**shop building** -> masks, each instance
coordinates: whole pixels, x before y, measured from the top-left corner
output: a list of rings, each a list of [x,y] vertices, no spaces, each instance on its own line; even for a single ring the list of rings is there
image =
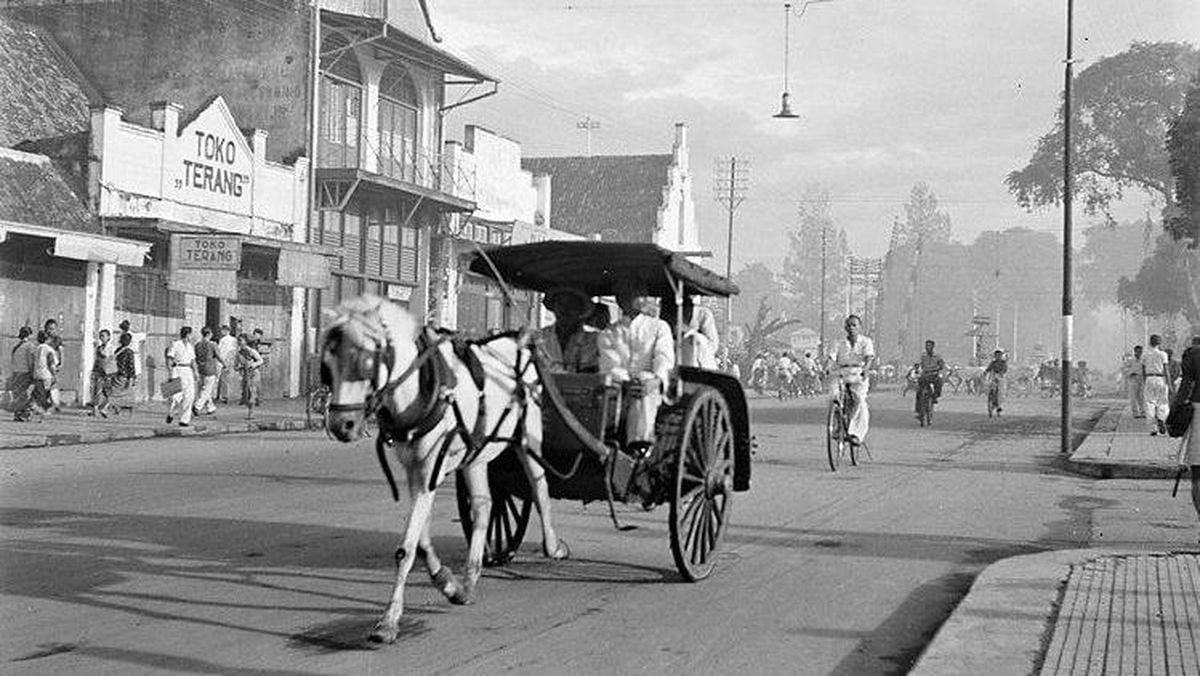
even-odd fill
[[[447,295],[444,275],[429,275],[449,265],[449,246],[438,240],[450,214],[474,211],[474,175],[442,152],[444,113],[495,92],[496,80],[440,47],[424,0],[322,0],[318,16],[310,0],[275,0],[249,3],[238,0],[125,0],[121,2],[0,0],[0,11],[48,31],[108,105],[125,110],[128,123],[160,131],[151,103],[173,100],[188,112],[203,109],[213,93],[220,93],[231,116],[239,124],[262,130],[271,140],[264,153],[255,147],[256,161],[291,166],[297,157],[314,157],[311,213],[286,240],[321,246],[332,252],[329,286],[305,295],[301,323],[310,338],[306,348],[311,359],[324,311],[356,293],[374,292],[405,304],[422,319],[445,314],[439,304]],[[262,297],[260,305],[284,306],[284,299]],[[316,82],[316,107],[311,106],[312,83]],[[242,251],[256,257],[257,244]]]
[[[550,205],[556,229],[586,237],[597,237],[606,241],[651,242],[670,250],[703,256],[709,254],[701,249],[692,191],[692,177],[689,166],[686,124],[677,123],[671,152],[663,154],[524,158],[521,166],[537,175],[549,175],[552,183]]]
[[[538,294],[512,289],[511,304],[506,301],[500,288],[495,282],[466,270],[465,258],[486,246],[518,244],[548,240],[581,239],[581,236],[551,228],[551,176],[537,176],[522,167],[520,143],[477,126],[467,125],[462,142],[453,141],[446,144],[446,154],[456,166],[464,167],[474,178],[475,210],[469,214],[456,214],[449,218],[440,240],[448,249],[448,264],[433,273],[445,276],[438,286],[446,290],[444,298],[437,305],[442,309],[436,320],[442,325],[472,335],[481,335],[494,331],[542,324]]]

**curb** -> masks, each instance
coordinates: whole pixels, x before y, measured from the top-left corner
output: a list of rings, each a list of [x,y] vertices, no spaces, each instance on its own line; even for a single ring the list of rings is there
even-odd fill
[[[1010,557],[988,566],[976,579],[967,594],[939,629],[910,672],[910,676],[958,676],[962,674],[1002,674],[1025,675],[1038,672],[1057,619],[1062,595],[1072,566],[1103,557],[1142,555],[1150,553],[1144,550],[1074,549]]]
[[[50,434],[0,442],[0,450],[6,450],[103,443],[132,440],[140,440],[159,437],[164,438],[202,436],[215,436],[225,434],[267,432],[304,431],[310,429],[306,421],[301,419],[286,419],[270,421],[247,421],[239,423],[211,424],[201,424],[191,428],[168,427],[164,426],[103,432],[90,432],[55,434]]]
[[[1109,455],[1116,436],[1117,422],[1123,414],[1123,408],[1126,404],[1121,404],[1108,407],[1087,437],[1068,458],[1062,460],[1063,469],[1076,474],[1101,479],[1175,479],[1180,468],[1173,462],[1143,462],[1135,463],[1104,460],[1103,457]],[[1086,459],[1080,456],[1086,448],[1088,451]]]

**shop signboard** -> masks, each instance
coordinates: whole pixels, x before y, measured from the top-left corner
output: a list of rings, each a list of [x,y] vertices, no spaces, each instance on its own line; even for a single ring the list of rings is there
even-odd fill
[[[221,97],[217,97],[180,129],[172,144],[173,155],[165,169],[169,177],[167,186],[175,200],[182,203],[244,215],[251,214],[254,162],[250,147]]]
[[[174,242],[176,269],[223,270],[238,270],[241,265],[241,238],[234,236],[206,235],[179,235],[173,238]]]

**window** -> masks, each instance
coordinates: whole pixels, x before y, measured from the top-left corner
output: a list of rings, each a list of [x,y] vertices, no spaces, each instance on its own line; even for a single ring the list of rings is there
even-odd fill
[[[321,64],[322,73],[319,96],[320,100],[318,166],[339,168],[344,167],[357,167],[359,163],[360,124],[362,105],[362,77],[357,57],[346,38],[337,33],[329,33],[323,37]]]
[[[342,244],[342,267],[344,271],[359,273],[363,272],[363,265],[361,249],[363,236],[362,229],[362,220],[356,213],[348,212],[343,215]]]
[[[379,146],[379,173],[406,181],[416,182],[417,142],[417,117],[418,103],[416,89],[407,71],[399,65],[392,63],[386,66],[381,77],[378,124]]]
[[[417,228],[407,226],[400,229],[400,269],[398,278],[402,281],[412,284],[417,284],[417,263],[419,256],[420,233]]]

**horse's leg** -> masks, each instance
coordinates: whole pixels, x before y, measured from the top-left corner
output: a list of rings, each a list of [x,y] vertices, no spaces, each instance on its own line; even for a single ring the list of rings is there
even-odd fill
[[[492,502],[487,472],[487,464],[483,462],[476,462],[464,468],[460,476],[466,481],[469,494],[472,524],[461,603],[473,603],[475,589],[482,572],[484,550],[486,545],[487,531],[491,514]]]
[[[543,553],[546,557],[557,560],[569,558],[570,551],[565,540],[559,538],[553,526],[552,513],[545,469],[527,452],[517,452],[530,483],[532,495],[539,514],[543,533]],[[531,405],[526,412],[525,431],[525,446],[534,453],[541,454],[542,432],[541,410]]]
[[[432,519],[426,521],[425,527],[421,531],[418,547],[418,554],[424,561],[431,579],[436,588],[453,603],[460,604],[467,602],[463,599],[463,590],[450,568],[442,563],[433,546],[430,532]]]
[[[411,508],[406,521],[404,538],[402,544],[395,553],[396,567],[396,581],[390,602],[383,616],[376,625],[370,637],[372,641],[388,643],[394,642],[398,634],[398,625],[403,612],[405,583],[414,563],[423,532],[427,529],[434,497],[434,493],[418,480],[409,478],[408,486]],[[406,467],[406,475],[412,477],[423,473],[416,471],[417,467]]]

